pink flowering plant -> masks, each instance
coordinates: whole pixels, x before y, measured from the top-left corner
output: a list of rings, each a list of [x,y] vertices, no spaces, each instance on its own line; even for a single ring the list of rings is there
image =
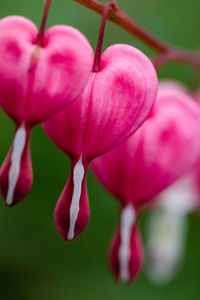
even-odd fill
[[[84,231],[89,221],[90,207],[86,179],[87,168],[91,166],[93,173],[106,189],[117,199],[120,209],[119,223],[110,246],[108,257],[110,268],[116,279],[125,282],[131,282],[142,268],[146,255],[148,275],[151,279],[157,278],[166,281],[174,275],[182,244],[182,230],[185,223],[176,221],[187,213],[199,208],[200,186],[198,163],[200,159],[200,117],[199,92],[192,93],[182,84],[172,80],[158,81],[157,71],[168,62],[176,62],[189,65],[196,69],[200,69],[200,54],[171,46],[152,35],[133,20],[113,1],[104,5],[94,0],[73,0],[102,15],[96,52],[93,51],[87,38],[78,30],[68,25],[57,25],[45,30],[47,18],[52,0],[46,0],[40,30],[29,19],[19,16],[10,16],[0,19],[0,107],[13,120],[16,129],[11,147],[0,169],[0,191],[6,205],[12,207],[26,197],[32,187],[33,177],[30,149],[30,134],[34,126],[41,124],[44,131],[56,146],[70,158],[71,164],[70,174],[55,206],[54,219],[57,230],[65,241],[73,241]],[[156,55],[150,58],[132,45],[122,44],[120,40],[118,44],[111,45],[102,52],[105,27],[107,18],[115,23],[155,51]],[[149,242],[145,252],[138,222],[142,210],[160,210],[165,211],[148,224]],[[175,196],[180,193],[179,179],[190,177],[193,184],[184,181],[185,196]],[[169,192],[175,188],[177,193]]]

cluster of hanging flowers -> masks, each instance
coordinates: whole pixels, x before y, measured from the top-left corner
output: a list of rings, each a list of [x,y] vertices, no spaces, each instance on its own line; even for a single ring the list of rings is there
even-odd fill
[[[120,207],[120,221],[111,245],[109,257],[111,268],[116,278],[123,281],[131,281],[140,270],[143,262],[143,248],[137,221],[141,210],[155,208],[149,224],[149,238],[147,250],[148,266],[148,273],[153,280],[164,280],[171,276],[181,256],[183,237],[184,219],[187,213],[198,208],[200,201],[200,175],[196,167],[200,159],[200,107],[198,103],[199,96],[193,96],[180,84],[168,81],[158,83],[156,71],[150,59],[137,49],[129,45],[122,44],[112,45],[101,54],[102,43],[106,19],[110,6],[116,4],[108,3],[105,7],[95,56],[87,39],[77,30],[69,26],[57,25],[45,31],[46,20],[51,0],[47,1],[39,33],[34,23],[24,17],[10,16],[0,20],[0,106],[16,125],[14,140],[0,171],[0,190],[7,206],[13,206],[22,200],[30,191],[33,179],[29,141],[32,127],[40,123],[46,133],[56,146],[71,158],[71,171],[67,182],[57,202],[54,215],[57,230],[66,241],[75,239],[86,227],[89,219],[89,205],[86,181],[86,172],[89,164],[98,179],[118,200]],[[165,238],[166,229],[170,227],[170,231]]]

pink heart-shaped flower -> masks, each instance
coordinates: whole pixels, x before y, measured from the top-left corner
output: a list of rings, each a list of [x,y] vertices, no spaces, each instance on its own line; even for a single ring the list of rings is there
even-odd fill
[[[142,123],[149,113],[157,94],[157,76],[154,67],[148,58],[140,51],[130,46],[120,44],[109,47],[103,54],[101,58],[100,71],[96,73],[91,73],[89,81],[83,93],[72,103],[65,109],[42,125],[47,134],[58,147],[64,152],[69,155],[72,161],[72,166],[70,180],[73,178],[73,185],[67,184],[73,188],[73,193],[67,193],[67,195],[72,195],[76,194],[76,197],[66,197],[62,194],[59,200],[55,212],[56,225],[59,231],[65,239],[71,239],[77,236],[84,228],[78,225],[87,223],[80,218],[81,214],[79,207],[80,201],[86,201],[81,195],[81,190],[82,184],[85,180],[85,174],[88,163],[94,158],[117,146],[120,143],[131,135]],[[69,238],[69,224],[73,224],[73,230],[75,233]],[[69,214],[69,206],[71,210],[70,223],[67,217]],[[62,228],[65,222],[64,229],[60,230],[62,223]],[[63,214],[63,208],[65,208],[65,214]],[[75,229],[77,225],[79,232]]]
[[[181,86],[167,83],[160,84],[158,96],[151,113],[139,130],[130,138],[118,147],[106,154],[95,159],[92,163],[92,168],[95,174],[103,184],[119,201],[122,207],[121,216],[120,230],[122,238],[118,237],[115,242],[111,257],[112,267],[116,276],[122,280],[129,280],[133,279],[135,273],[130,268],[131,263],[135,262],[138,267],[137,272],[140,267],[140,261],[136,245],[132,250],[130,241],[131,239],[131,231],[135,226],[136,217],[141,206],[150,202],[161,191],[187,172],[194,167],[198,160],[200,149],[200,110],[198,105]],[[135,250],[135,257],[131,258],[130,253]],[[122,254],[120,253],[122,247],[124,249]],[[127,276],[123,276],[124,272]]]
[[[22,161],[28,157],[26,154],[30,128],[36,124],[46,120],[64,107],[81,93],[87,82],[93,63],[93,52],[86,38],[77,30],[71,27],[62,25],[55,26],[51,28],[44,34],[43,45],[37,45],[38,31],[36,27],[32,22],[25,18],[17,16],[11,16],[0,20],[0,104],[3,109],[13,120],[16,124],[16,132],[14,142],[0,172],[0,188],[7,205],[12,206],[21,200],[31,187],[32,179],[32,170],[30,159],[25,162]],[[22,178],[29,178],[29,188],[20,190],[25,183]],[[12,161],[12,154],[16,158]],[[28,169],[23,167],[28,165]]]

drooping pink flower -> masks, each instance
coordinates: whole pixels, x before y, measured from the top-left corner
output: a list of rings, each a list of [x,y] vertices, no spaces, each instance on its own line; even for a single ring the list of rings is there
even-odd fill
[[[167,84],[160,84],[157,99],[151,113],[139,130],[129,139],[112,151],[96,159],[92,163],[93,171],[106,188],[119,200],[122,207],[122,212],[131,204],[136,214],[142,205],[149,204],[156,195],[173,182],[192,168],[198,159],[200,148],[200,142],[199,138],[200,132],[200,110],[198,106],[188,94],[181,88]],[[116,264],[122,265],[118,247],[115,254]],[[127,253],[132,252],[129,233],[129,245],[127,242]],[[131,257],[127,262],[126,268],[130,271]],[[131,272],[127,280],[131,279]],[[131,224],[134,228],[135,223]]]
[[[111,46],[105,51],[101,57],[100,71],[91,73],[88,83],[83,93],[72,103],[65,109],[51,119],[44,123],[43,127],[48,135],[57,146],[64,152],[69,155],[72,161],[72,165],[71,172],[68,183],[58,201],[55,211],[55,222],[59,232],[67,240],[74,239],[85,227],[88,221],[89,213],[89,206],[87,203],[87,194],[85,189],[86,171],[89,162],[94,158],[113,148],[131,135],[141,124],[147,116],[155,99],[157,91],[157,76],[154,68],[150,61],[142,52],[128,45],[119,44]],[[83,211],[82,207],[86,208],[88,205],[88,211]]]
[[[0,190],[5,199],[5,203],[10,207],[20,201],[29,192],[32,182],[32,170],[29,146],[30,131],[33,126],[48,119],[77,97],[82,91],[86,85],[93,62],[93,53],[91,47],[85,37],[77,30],[71,27],[62,25],[58,25],[48,29],[46,33],[43,33],[45,22],[43,22],[39,33],[34,24],[26,18],[17,16],[10,16],[0,20],[0,105],[9,117],[12,118],[16,125],[16,130],[13,143],[0,171]],[[45,20],[47,12],[43,19]]]

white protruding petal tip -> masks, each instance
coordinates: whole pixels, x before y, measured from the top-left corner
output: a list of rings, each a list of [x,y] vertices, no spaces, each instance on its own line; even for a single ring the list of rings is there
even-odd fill
[[[131,234],[134,223],[135,223],[136,215],[134,208],[131,204],[128,204],[123,210],[121,214],[120,230],[121,242],[118,255],[119,259],[119,265],[120,269],[119,276],[120,280],[124,282],[128,282],[130,278],[129,269],[129,263],[131,252],[130,250]]]
[[[14,139],[13,143],[13,147],[11,157],[11,164],[9,172],[8,185],[8,189],[7,196],[5,201],[8,206],[9,204],[9,206],[13,204],[13,198],[15,190],[16,185],[19,177],[21,160],[26,141],[26,131],[24,123],[22,123],[21,127],[17,130]]]
[[[74,188],[73,193],[70,209],[70,222],[69,231],[67,237],[68,240],[72,240],[74,238],[75,232],[75,225],[78,217],[80,200],[82,187],[82,183],[84,176],[85,172],[84,167],[82,161],[82,155],[79,160],[76,164],[74,168],[73,175]]]
[[[70,232],[69,231],[67,238],[69,241],[73,240],[74,236],[74,234],[73,234]]]

